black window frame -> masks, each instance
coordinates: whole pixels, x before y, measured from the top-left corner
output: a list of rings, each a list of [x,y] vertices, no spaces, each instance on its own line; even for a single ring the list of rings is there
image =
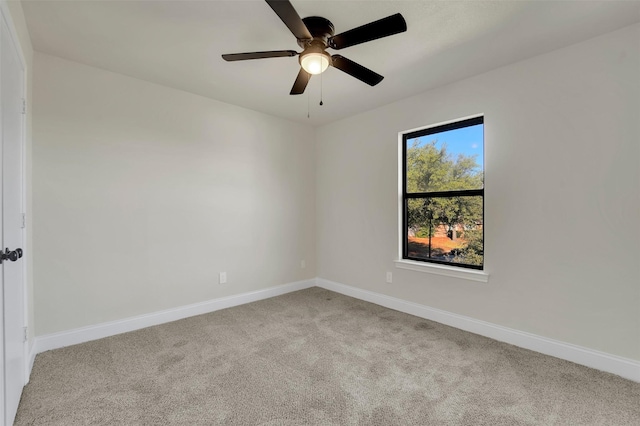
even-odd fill
[[[484,201],[485,201],[484,192],[485,187],[484,178],[484,115],[470,118],[431,127],[403,134],[402,139],[402,213],[403,224],[402,231],[402,259],[450,266],[464,268],[480,270],[484,269],[485,222]],[[481,196],[482,202],[482,232],[483,254],[481,265],[474,265],[431,259],[412,257],[408,256],[408,200],[415,199],[448,198],[457,197],[459,196]],[[407,193],[407,141],[411,139],[477,125],[483,124],[483,162],[482,166],[483,180],[483,187],[479,189],[421,192]]]

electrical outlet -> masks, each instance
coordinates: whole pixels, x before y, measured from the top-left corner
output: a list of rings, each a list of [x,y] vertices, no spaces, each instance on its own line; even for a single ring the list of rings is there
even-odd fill
[[[300,268],[302,269],[306,268],[306,262],[305,260],[301,260],[300,264]]]
[[[386,272],[386,282],[388,283],[392,283],[392,272]]]
[[[219,283],[221,284],[225,284],[227,281],[227,276],[226,272],[220,272],[219,277]]]

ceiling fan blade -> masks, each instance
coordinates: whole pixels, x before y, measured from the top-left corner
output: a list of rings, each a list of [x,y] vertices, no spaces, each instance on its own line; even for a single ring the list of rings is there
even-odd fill
[[[406,31],[407,29],[406,21],[400,13],[372,22],[331,37],[328,41],[329,47],[337,50],[374,40]]]
[[[308,73],[301,67],[297,77],[291,90],[290,95],[296,95],[304,93],[307,85],[312,75]]]
[[[272,9],[276,13],[297,39],[312,39],[313,37],[291,3],[287,0],[265,0]]]
[[[289,50],[281,50],[279,51],[273,51],[253,52],[245,53],[223,54],[222,57],[225,61],[236,61],[256,59],[270,58],[281,57],[290,57],[298,55],[297,51]]]
[[[358,79],[371,86],[377,85],[384,77],[365,67],[340,55],[332,55],[332,65],[336,68]]]

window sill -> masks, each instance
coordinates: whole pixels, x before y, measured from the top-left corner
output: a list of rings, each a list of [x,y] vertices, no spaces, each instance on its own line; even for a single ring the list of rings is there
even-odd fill
[[[448,266],[408,260],[395,260],[394,263],[396,268],[411,270],[421,272],[441,275],[474,281],[483,282],[488,282],[489,274],[483,271],[470,269],[466,269]]]

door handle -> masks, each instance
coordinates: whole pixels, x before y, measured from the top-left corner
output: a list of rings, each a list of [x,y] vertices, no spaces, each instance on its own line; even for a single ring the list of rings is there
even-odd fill
[[[19,248],[13,251],[9,250],[9,248],[5,248],[5,251],[3,252],[0,251],[0,263],[1,263],[6,260],[10,260],[10,261],[14,262],[21,258],[23,254],[23,250]]]

